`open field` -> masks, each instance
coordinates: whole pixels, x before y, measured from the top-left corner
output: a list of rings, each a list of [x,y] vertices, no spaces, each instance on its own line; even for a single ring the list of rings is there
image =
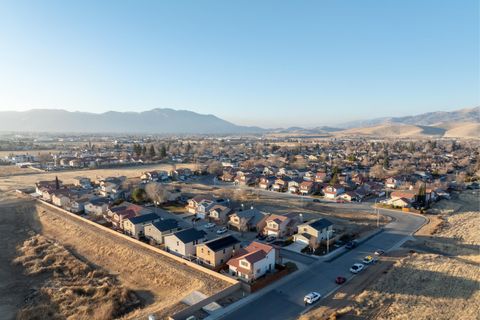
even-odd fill
[[[281,194],[273,192],[259,192],[258,190],[250,188],[237,188],[237,189],[208,186],[197,184],[178,184],[181,188],[183,192],[190,193],[191,195],[212,193],[220,197],[227,197],[231,199],[238,205],[243,204],[245,209],[252,207],[270,213],[280,214],[293,213],[302,214],[304,219],[327,218],[333,222],[339,232],[346,232],[359,235],[366,233],[376,227],[376,222],[377,216],[371,211],[367,211],[342,207],[341,204],[333,203],[318,203],[302,201],[301,197],[283,197]],[[380,216],[380,224],[388,223],[388,220],[385,216]]]
[[[26,299],[26,304],[17,315],[17,319],[32,319],[57,318],[94,319],[105,320],[117,318],[140,306],[140,302],[135,293],[122,286],[115,277],[96,267],[89,266],[57,243],[38,234],[26,240],[19,249],[20,255],[13,262],[24,267],[26,276],[45,278],[47,279],[36,288],[32,288]]]
[[[17,176],[9,176],[6,174],[2,174],[1,167],[0,168],[0,191],[11,191],[17,188],[32,187],[38,180],[53,180],[57,176],[65,183],[73,183],[73,178],[77,176],[83,176],[88,177],[94,180],[100,177],[117,176],[127,176],[128,178],[139,177],[142,172],[150,170],[168,170],[172,168],[172,165],[168,164],[158,164],[154,165],[150,165],[119,168],[104,169],[61,171],[57,172],[39,173],[32,170],[32,174],[21,175]],[[176,168],[190,168],[194,166],[193,164],[179,164]]]
[[[21,168],[17,166],[13,165],[6,165],[4,166],[0,166],[0,177],[5,177],[13,175],[25,174],[34,173],[40,172],[36,170],[31,168]]]
[[[360,293],[351,297],[346,305],[337,305],[336,318],[350,319],[480,319],[480,272],[480,236],[479,232],[480,218],[478,191],[474,192],[468,191],[460,194],[450,201],[442,201],[436,205],[433,211],[440,214],[416,234],[416,240],[403,245],[414,253],[397,260],[390,270]],[[324,319],[326,308],[316,308],[301,319]],[[330,303],[330,307],[336,305]],[[330,314],[334,311],[330,308]]]
[[[53,210],[48,210],[42,206],[36,207],[34,201],[23,199],[15,199],[0,193],[2,198],[0,204],[0,240],[6,245],[1,247],[0,272],[0,312],[5,319],[13,319],[19,310],[24,319],[30,319],[31,312],[36,312],[40,309],[49,311],[52,315],[59,313],[64,318],[68,312],[84,314],[90,318],[97,303],[103,305],[98,316],[105,315],[120,315],[124,312],[130,311],[121,318],[129,319],[144,317],[149,314],[155,314],[161,319],[174,312],[185,307],[180,300],[194,290],[210,295],[230,285],[226,282],[216,279],[168,258],[137,246],[111,235],[105,234],[92,226],[84,225]],[[109,284],[109,295],[112,305],[102,303],[104,282]],[[144,307],[132,311],[128,308],[123,309],[114,304],[120,301],[126,307],[136,304],[136,297]],[[90,299],[79,297],[85,293]],[[46,318],[55,319],[60,318],[53,316]],[[74,291],[71,287],[80,287]]]

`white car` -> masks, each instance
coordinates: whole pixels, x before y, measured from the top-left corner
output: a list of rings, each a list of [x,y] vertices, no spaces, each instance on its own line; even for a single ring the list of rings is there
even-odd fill
[[[350,268],[350,272],[351,272],[355,274],[359,273],[360,272],[364,269],[364,265],[361,263],[356,263]]]
[[[207,223],[205,226],[206,229],[210,229],[215,227],[215,224],[213,223]]]
[[[304,302],[307,304],[312,304],[319,300],[321,298],[321,294],[320,294],[316,292],[312,292],[308,294],[304,297]]]
[[[222,234],[227,232],[229,230],[225,227],[223,227],[219,229],[215,232],[218,234]]]

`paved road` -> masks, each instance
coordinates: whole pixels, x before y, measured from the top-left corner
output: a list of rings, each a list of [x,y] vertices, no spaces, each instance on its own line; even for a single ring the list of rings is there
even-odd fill
[[[384,227],[384,232],[378,234],[360,245],[356,248],[342,255],[330,262],[318,261],[309,264],[305,270],[292,275],[292,278],[278,286],[272,285],[271,289],[267,288],[262,291],[264,294],[237,309],[231,313],[216,318],[229,319],[296,319],[305,308],[303,300],[304,295],[314,290],[325,296],[337,288],[334,280],[336,276],[343,275],[348,279],[352,277],[349,270],[353,263],[360,262],[363,257],[373,253],[377,248],[387,251],[407,240],[425,221],[424,217],[385,210],[381,210],[381,214],[391,216],[395,220]]]

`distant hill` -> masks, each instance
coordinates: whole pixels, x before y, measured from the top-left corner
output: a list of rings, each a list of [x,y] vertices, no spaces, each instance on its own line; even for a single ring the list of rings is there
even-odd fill
[[[425,113],[413,116],[397,117],[387,117],[356,121],[345,123],[338,126],[346,129],[353,128],[374,126],[389,123],[410,125],[431,126],[435,126],[436,124],[452,122],[480,122],[480,106],[474,108],[457,110],[457,111],[446,112],[442,111]]]
[[[149,111],[139,112],[116,112],[112,111],[99,114],[82,112],[71,112],[63,110],[47,109],[37,109],[21,112],[0,112],[1,131],[40,132],[98,133],[140,133],[163,134],[228,134],[263,133],[263,129],[256,127],[239,126],[212,115],[206,115],[184,110],[175,110],[167,108],[158,108]]]

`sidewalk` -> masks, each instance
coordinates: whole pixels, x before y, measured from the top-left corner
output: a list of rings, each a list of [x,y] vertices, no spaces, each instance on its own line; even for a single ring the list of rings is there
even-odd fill
[[[213,320],[220,319],[226,316],[247,304],[256,299],[260,297],[277,288],[283,284],[297,277],[310,269],[306,266],[297,262],[296,264],[299,269],[292,273],[260,290],[245,297],[240,300],[225,307],[215,311],[203,320]]]

